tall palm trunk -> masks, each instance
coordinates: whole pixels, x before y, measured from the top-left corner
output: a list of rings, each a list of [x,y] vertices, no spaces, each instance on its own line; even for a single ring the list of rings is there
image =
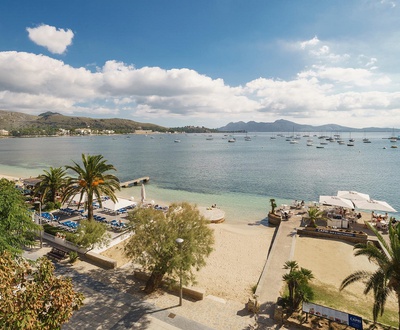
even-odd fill
[[[88,220],[90,221],[94,219],[93,217],[94,213],[93,206],[93,192],[89,193],[88,191],[87,196],[87,204],[88,216]]]

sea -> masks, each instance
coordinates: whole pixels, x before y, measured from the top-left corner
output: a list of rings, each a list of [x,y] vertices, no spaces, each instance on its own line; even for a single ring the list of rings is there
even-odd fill
[[[295,200],[316,203],[321,195],[336,195],[338,190],[350,190],[369,194],[372,199],[385,201],[400,212],[399,186],[400,148],[391,148],[399,143],[389,142],[391,132],[341,133],[341,137],[346,143],[342,145],[321,139],[314,133],[298,135],[297,143],[290,143],[286,138],[293,133],[256,133],[227,135],[223,133],[211,134],[175,134],[76,136],[21,138],[0,138],[0,173],[23,178],[37,176],[52,167],[81,164],[81,154],[101,155],[116,168],[115,174],[121,182],[147,176],[151,179],[146,185],[146,199],[166,204],[173,202],[186,201],[205,207],[215,204],[226,212],[226,221],[232,223],[254,223],[265,219],[270,208],[270,199],[274,198],[277,204],[292,204]],[[121,188],[116,196],[140,199],[140,187]],[[346,146],[350,138],[355,139],[354,146]],[[306,146],[309,139],[313,140],[313,146]],[[363,138],[368,138],[371,143],[363,143]],[[227,142],[234,137],[236,142]],[[398,213],[389,214],[398,217]]]

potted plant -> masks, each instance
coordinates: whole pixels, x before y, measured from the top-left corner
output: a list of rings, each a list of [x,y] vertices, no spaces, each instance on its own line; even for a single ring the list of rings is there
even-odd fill
[[[276,199],[270,199],[271,211],[269,211],[268,216],[269,225],[270,224],[275,225],[279,225],[281,221],[281,216],[275,213],[275,210],[277,206],[275,200]]]

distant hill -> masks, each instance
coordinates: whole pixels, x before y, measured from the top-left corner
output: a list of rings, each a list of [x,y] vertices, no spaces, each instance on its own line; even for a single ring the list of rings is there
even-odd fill
[[[231,131],[264,132],[333,132],[351,132],[364,131],[369,132],[376,131],[376,132],[383,131],[381,132],[392,131],[388,128],[381,128],[371,127],[359,129],[334,124],[330,124],[318,126],[307,125],[299,124],[286,120],[280,119],[272,123],[262,122],[257,122],[251,121],[246,123],[242,121],[238,122],[232,122],[223,127],[218,128],[218,131]]]
[[[97,130],[113,130],[117,132],[132,132],[137,129],[158,131],[163,132],[167,131],[168,129],[164,127],[149,123],[141,123],[126,119],[112,118],[114,119],[98,119],[86,117],[75,117],[65,116],[58,113],[48,112],[35,116],[17,112],[4,111],[0,110],[0,129],[4,129],[11,132],[16,130],[19,131],[45,130],[51,129],[56,130],[60,128],[71,130],[79,128],[89,128]]]

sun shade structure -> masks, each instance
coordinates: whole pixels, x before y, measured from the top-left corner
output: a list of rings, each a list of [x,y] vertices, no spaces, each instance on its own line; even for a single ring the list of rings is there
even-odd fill
[[[354,205],[350,200],[336,196],[320,196],[319,199],[319,203],[322,204],[326,205],[337,206],[347,208],[354,208]]]
[[[385,201],[367,200],[355,200],[354,203],[356,208],[360,209],[369,210],[379,211],[390,212],[398,212],[386,202]]]
[[[102,207],[109,210],[116,211],[127,207],[130,206],[136,205],[136,203],[130,200],[121,198],[118,198],[116,203],[115,203],[110,199],[102,203]]]
[[[146,193],[144,184],[142,182],[141,189],[141,201],[143,204],[146,199]]]
[[[337,196],[343,198],[348,199],[352,201],[360,200],[364,200],[366,201],[370,200],[370,196],[367,194],[362,193],[354,191],[338,191]]]

